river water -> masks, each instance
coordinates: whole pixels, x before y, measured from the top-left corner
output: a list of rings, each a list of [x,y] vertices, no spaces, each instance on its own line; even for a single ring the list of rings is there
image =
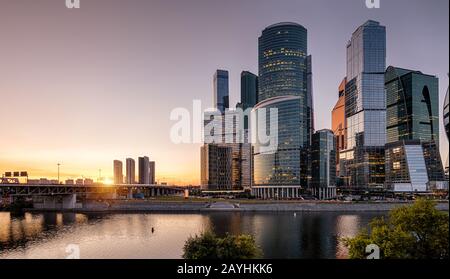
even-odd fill
[[[231,213],[219,212],[199,214],[195,213],[106,214],[42,213],[28,213],[17,215],[6,212],[0,212],[0,259],[13,258],[63,259],[74,254],[70,247],[76,247],[80,257],[84,259],[174,259],[181,258],[183,245],[189,237],[207,230],[214,230],[218,235],[243,233],[254,235],[266,258],[271,259],[275,258],[330,259],[347,258],[347,250],[342,244],[339,238],[355,236],[361,228],[367,226],[371,219],[383,215],[383,213],[291,213]]]

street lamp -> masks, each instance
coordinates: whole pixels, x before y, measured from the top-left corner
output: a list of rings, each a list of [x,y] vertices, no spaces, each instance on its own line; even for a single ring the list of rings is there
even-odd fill
[[[58,168],[58,186],[60,183],[60,168],[61,164],[59,163],[57,164]]]

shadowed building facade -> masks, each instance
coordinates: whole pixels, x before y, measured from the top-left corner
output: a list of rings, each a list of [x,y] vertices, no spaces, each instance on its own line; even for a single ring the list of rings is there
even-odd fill
[[[334,134],[331,130],[321,130],[314,133],[312,138],[311,153],[311,189],[314,196],[321,200],[332,199],[336,197],[336,142]]]
[[[392,190],[399,192],[424,192],[432,190],[446,188],[439,146],[439,82],[437,77],[419,72],[390,66],[386,72],[387,114],[386,174],[386,185]]]
[[[221,146],[214,144],[207,144],[201,147],[201,186],[202,190],[215,191],[227,191],[232,190],[232,147]]]
[[[264,147],[258,142],[254,144],[253,163],[253,179],[252,190],[254,195],[259,198],[276,199],[297,198],[301,189],[308,187],[310,165],[308,160],[309,154],[309,148],[313,131],[312,71],[311,58],[307,56],[307,29],[296,23],[279,23],[268,27],[263,32],[259,39],[259,86],[258,103],[255,107],[254,111],[257,116],[257,127],[252,128],[252,133],[258,134],[258,129],[269,126],[270,118],[274,116],[269,113],[270,109],[278,110],[278,146],[276,151],[266,152]],[[266,117],[260,117],[260,112],[266,113]]]

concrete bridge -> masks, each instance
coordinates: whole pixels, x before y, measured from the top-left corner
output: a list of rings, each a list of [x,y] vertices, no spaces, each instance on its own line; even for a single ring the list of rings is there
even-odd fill
[[[107,185],[100,184],[84,185],[67,185],[63,184],[47,185],[15,184],[0,184],[0,198],[9,198],[12,203],[16,197],[28,197],[33,199],[35,206],[47,209],[53,209],[60,207],[63,209],[73,209],[77,208],[77,197],[88,199],[118,199],[118,197],[124,197],[127,199],[133,199],[138,195],[144,197],[152,197],[163,196],[180,195],[184,194],[185,189],[179,187],[173,186],[133,184]],[[35,202],[36,199],[40,202]]]

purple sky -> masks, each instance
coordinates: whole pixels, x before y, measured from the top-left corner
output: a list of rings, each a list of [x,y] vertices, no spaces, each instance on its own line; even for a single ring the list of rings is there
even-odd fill
[[[282,21],[295,21],[305,26],[309,33],[309,53],[313,55],[316,125],[317,129],[330,127],[331,110],[337,99],[337,88],[345,73],[345,46],[353,31],[368,19],[378,20],[387,27],[388,65],[420,70],[440,77],[440,98],[442,103],[448,84],[449,58],[449,0],[381,0],[381,9],[366,9],[365,0],[100,0],[81,0],[81,10],[66,10],[65,0],[0,0],[0,123],[2,130],[0,140],[0,171],[29,169],[32,176],[56,176],[56,162],[62,162],[63,177],[96,176],[100,168],[106,176],[112,176],[112,160],[147,155],[157,162],[157,177],[159,181],[182,183],[199,183],[199,145],[175,145],[170,142],[169,131],[173,124],[168,117],[175,107],[191,108],[193,99],[201,99],[206,107],[212,103],[212,76],[217,67],[231,71],[231,104],[236,104],[239,96],[239,76],[242,69],[257,73],[257,38],[266,26]],[[445,162],[448,150],[448,141],[442,132],[441,147]]]

